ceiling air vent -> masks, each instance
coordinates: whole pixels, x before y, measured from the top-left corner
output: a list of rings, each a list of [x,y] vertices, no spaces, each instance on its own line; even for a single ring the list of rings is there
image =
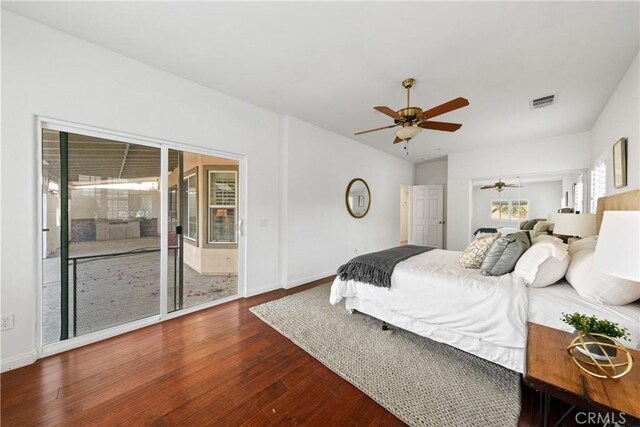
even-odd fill
[[[549,95],[547,96],[531,100],[530,103],[530,110],[542,108],[555,104],[557,101],[556,95]]]

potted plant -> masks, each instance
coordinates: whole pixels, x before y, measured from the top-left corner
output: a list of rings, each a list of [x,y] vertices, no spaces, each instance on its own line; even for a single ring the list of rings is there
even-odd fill
[[[596,318],[596,316],[589,316],[576,312],[572,314],[568,314],[563,312],[561,320],[574,328],[574,336],[578,336],[582,332],[585,346],[578,346],[577,349],[584,354],[588,356],[590,354],[594,359],[603,360],[607,360],[607,357],[602,350],[604,350],[609,357],[614,358],[617,353],[616,347],[602,346],[594,344],[588,344],[597,342],[615,345],[614,341],[605,337],[616,338],[621,338],[628,341],[629,334],[628,329],[608,320],[601,320]],[[606,337],[600,336],[605,335]]]

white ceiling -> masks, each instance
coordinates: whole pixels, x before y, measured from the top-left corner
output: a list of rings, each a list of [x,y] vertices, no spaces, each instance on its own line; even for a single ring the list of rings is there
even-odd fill
[[[195,82],[281,114],[289,114],[414,162],[455,152],[588,130],[639,50],[640,2],[281,2],[2,2],[2,7]],[[415,77],[418,83],[412,92],[412,105],[426,109],[458,96],[469,98],[470,106],[436,119],[464,123],[457,133],[423,131],[410,145],[410,156],[405,155],[402,144],[392,145],[393,129],[354,137],[352,133],[392,123],[390,118],[374,111],[371,107],[384,104],[396,110],[404,106],[405,94],[400,84],[407,77]],[[530,112],[529,99],[558,93],[558,105]]]

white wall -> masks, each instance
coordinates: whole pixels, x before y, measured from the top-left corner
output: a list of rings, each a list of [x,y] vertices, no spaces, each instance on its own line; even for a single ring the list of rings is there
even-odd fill
[[[473,196],[472,203],[473,209],[472,224],[471,228],[472,232],[481,227],[519,227],[519,221],[497,221],[491,219],[491,202],[495,200],[517,200],[519,196],[521,200],[528,200],[529,219],[542,218],[547,218],[550,213],[555,213],[560,207],[560,200],[562,196],[562,181],[545,182],[524,183],[520,189],[516,188],[505,188],[500,194],[494,189],[487,189],[483,190],[478,186],[473,186]]]
[[[286,275],[283,279],[284,286],[293,286],[335,273],[338,267],[356,254],[398,246],[400,239],[400,206],[398,198],[401,185],[413,185],[414,165],[410,163],[302,121],[293,117],[286,117],[286,136],[281,142],[287,146],[286,171],[287,205],[286,216],[286,236],[282,236],[286,244]],[[361,219],[354,218],[348,213],[345,202],[345,194],[348,183],[355,177],[365,179],[371,191],[371,207],[367,215]]]
[[[451,250],[464,250],[468,243],[472,232],[470,206],[472,195],[472,180],[498,176],[511,176],[582,169],[587,168],[589,164],[589,148],[590,140],[588,132],[584,132],[539,140],[511,144],[479,150],[448,154],[448,198],[450,202],[447,217],[447,248]],[[455,201],[455,209],[451,208],[451,201]]]
[[[443,157],[416,164],[416,185],[431,185],[438,184],[443,185],[443,214],[445,219],[447,218],[448,210],[448,156],[443,156]],[[447,240],[447,229],[446,224],[443,230],[443,249],[448,249]]]
[[[36,347],[36,290],[39,285],[35,266],[39,263],[37,199],[40,195],[36,178],[38,173],[35,116],[40,115],[120,131],[247,155],[249,163],[247,237],[248,264],[247,279],[249,292],[253,293],[278,287],[278,172],[279,116],[273,113],[221,94],[10,13],[2,11],[2,194],[4,206],[20,206],[20,209],[6,209],[2,216],[2,312],[15,312],[15,328],[2,332],[2,368],[31,355]],[[268,220],[268,226],[259,226],[262,219]]]
[[[640,77],[640,53],[635,59],[614,92],[592,127],[591,132],[590,161],[592,166],[597,159],[604,154],[607,166],[607,187],[606,194],[614,194],[640,188]],[[612,153],[613,144],[622,137],[627,137],[627,182],[627,186],[616,190],[613,184]]]
[[[15,329],[2,331],[2,370],[32,362],[36,355],[36,292],[40,285],[36,267],[42,258],[37,238],[42,225],[38,223],[37,201],[41,196],[38,182],[36,115],[123,132],[247,156],[248,174],[247,180],[248,214],[246,221],[247,257],[247,294],[255,294],[335,272],[335,268],[349,258],[357,247],[360,252],[398,244],[399,216],[398,192],[401,184],[413,184],[413,165],[295,119],[284,117],[219,93],[3,10],[2,18],[2,132],[0,180],[3,206],[20,206],[2,212],[1,313],[15,313]],[[373,193],[373,204],[369,216],[359,221],[349,217],[344,204],[344,192],[349,177],[360,176],[368,181]],[[293,159],[288,172],[287,158]],[[287,233],[288,219],[293,229]]]
[[[415,177],[416,185],[422,185],[441,184],[446,185],[448,177],[448,158],[446,156],[440,158],[426,161],[416,165],[416,172]]]

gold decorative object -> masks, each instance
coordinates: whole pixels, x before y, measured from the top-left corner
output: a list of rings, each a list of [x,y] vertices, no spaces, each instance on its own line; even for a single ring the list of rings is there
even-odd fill
[[[605,335],[596,333],[586,334],[580,331],[567,348],[567,352],[575,364],[583,371],[595,377],[600,378],[618,379],[627,374],[631,369],[633,365],[633,358],[630,353],[624,346],[614,339]],[[597,360],[588,348],[597,346],[607,360]],[[597,341],[584,341],[587,335],[593,337],[601,337],[611,341],[610,343]],[[613,357],[607,354],[606,348],[615,348],[618,353]]]

